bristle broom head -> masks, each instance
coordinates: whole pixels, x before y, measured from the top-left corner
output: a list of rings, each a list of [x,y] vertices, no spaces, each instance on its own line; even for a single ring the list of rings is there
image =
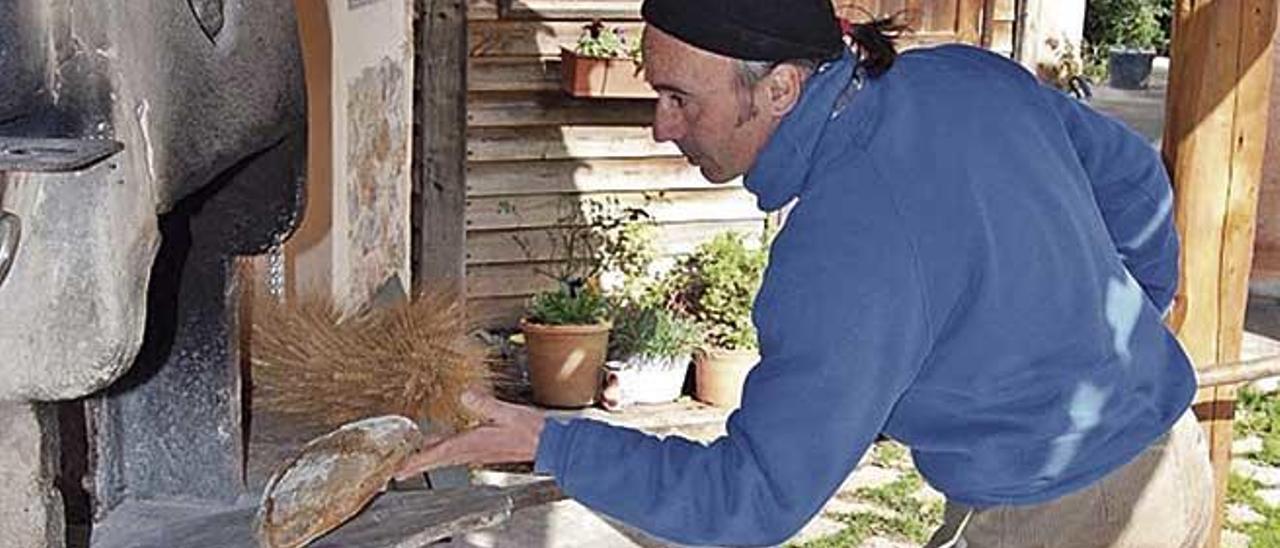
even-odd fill
[[[301,428],[328,429],[374,415],[399,414],[416,421],[429,420],[433,425],[449,429],[462,429],[474,421],[459,404],[459,396],[466,389],[488,390],[491,381],[480,347],[468,343],[464,310],[456,295],[438,292],[421,294],[409,301],[382,308],[373,308],[345,316],[329,301],[317,298],[302,298],[254,307],[249,347],[253,411]]]

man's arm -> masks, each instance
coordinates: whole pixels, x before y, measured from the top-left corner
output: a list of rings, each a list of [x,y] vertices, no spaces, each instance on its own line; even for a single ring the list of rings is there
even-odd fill
[[[1133,275],[1158,310],[1166,311],[1173,299],[1178,279],[1178,242],[1173,223],[1173,193],[1168,175],[1157,151],[1140,136],[1118,121],[1099,113],[1056,90],[1045,88],[1044,92],[1050,105],[1058,111],[1069,134],[1081,164],[1088,175],[1095,199],[1116,249],[1129,272]]]

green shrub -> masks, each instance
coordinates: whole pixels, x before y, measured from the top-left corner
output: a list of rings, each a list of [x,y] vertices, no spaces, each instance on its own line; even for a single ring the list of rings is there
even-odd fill
[[[767,258],[765,250],[760,247],[749,247],[742,233],[724,232],[697,248],[695,252],[680,262],[667,276],[659,287],[672,309],[688,314],[698,323],[706,334],[707,342],[715,347],[726,349],[755,349],[756,337],[751,320],[751,310],[755,296],[761,284]]]
[[[615,359],[623,360],[634,357],[658,359],[688,357],[701,340],[702,333],[698,325],[691,319],[683,317],[672,311],[646,304],[631,304],[618,307],[614,313],[610,344],[610,355]]]
[[[1084,35],[1087,42],[1095,48],[1106,48],[1115,47],[1162,51],[1167,48],[1169,37],[1167,23],[1172,4],[1170,0],[1089,0],[1086,11]]]
[[[540,293],[531,298],[526,315],[529,322],[546,325],[592,325],[602,323],[608,319],[609,307],[605,298],[597,291],[589,287],[578,287],[563,285],[557,290]]]

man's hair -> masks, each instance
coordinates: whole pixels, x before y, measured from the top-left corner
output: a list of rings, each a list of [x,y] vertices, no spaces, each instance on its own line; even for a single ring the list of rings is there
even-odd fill
[[[897,57],[896,39],[910,27],[899,21],[897,14],[882,18],[874,18],[868,22],[849,25],[847,35],[859,54],[859,65],[871,79],[881,76],[891,68]],[[735,93],[739,102],[738,125],[743,124],[758,114],[751,91],[761,81],[777,67],[783,65],[792,65],[799,69],[806,80],[826,59],[792,59],[781,61],[759,61],[737,60]]]
[[[824,61],[820,59],[796,59],[779,62],[738,60],[737,67],[738,83],[743,87],[748,89],[752,88],[762,80],[775,68],[784,64],[789,64],[797,67],[806,75],[811,74]]]
[[[868,22],[849,25],[847,35],[855,48],[859,51],[860,65],[870,77],[879,77],[891,68],[897,57],[896,39],[910,27],[899,21],[898,14],[881,18],[874,18]],[[738,82],[747,89],[752,88],[779,65],[788,64],[798,67],[807,76],[817,69],[826,59],[794,59],[777,62],[738,60]]]

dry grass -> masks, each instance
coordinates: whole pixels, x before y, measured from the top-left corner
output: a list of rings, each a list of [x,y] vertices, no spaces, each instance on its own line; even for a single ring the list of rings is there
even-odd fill
[[[481,348],[468,342],[464,310],[456,296],[430,292],[406,302],[344,316],[332,303],[314,297],[254,307],[249,346],[253,412],[305,429],[328,429],[370,416],[396,414],[418,421],[429,419],[434,425],[455,430],[472,422],[458,402],[458,396],[467,388],[487,389],[491,381]]]

